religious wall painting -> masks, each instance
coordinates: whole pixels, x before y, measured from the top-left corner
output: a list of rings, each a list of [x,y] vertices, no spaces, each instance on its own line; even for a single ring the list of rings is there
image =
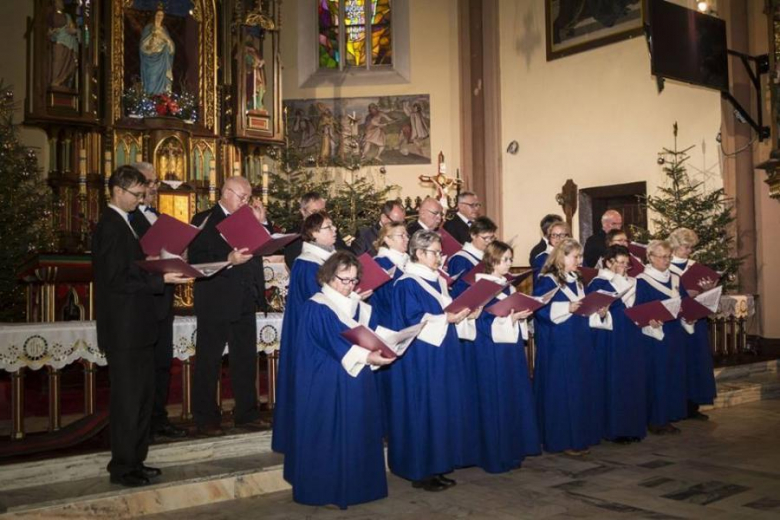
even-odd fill
[[[160,179],[163,181],[174,181],[185,182],[189,180],[187,176],[187,159],[183,143],[177,135],[172,135],[159,141],[153,152],[153,163]]]
[[[644,0],[545,0],[546,40],[547,57],[548,61],[641,35],[645,18],[645,9]]]
[[[300,149],[302,155],[307,156],[321,165],[342,165],[357,155],[363,164],[372,163],[390,165],[419,164],[431,164],[430,139],[430,96],[420,95],[388,96],[285,101],[286,127],[291,144]]]

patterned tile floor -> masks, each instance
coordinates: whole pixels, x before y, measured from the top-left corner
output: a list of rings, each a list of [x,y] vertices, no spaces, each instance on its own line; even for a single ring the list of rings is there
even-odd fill
[[[490,475],[473,468],[454,472],[459,485],[441,493],[428,493],[412,489],[409,483],[393,476],[389,477],[389,498],[341,511],[334,507],[312,508],[293,503],[289,491],[146,517],[157,519],[186,518],[192,520],[241,518],[246,519],[399,519],[434,520],[466,517],[478,519],[557,518],[647,518],[654,519],[703,518],[710,520],[749,518],[780,518],[780,399],[710,411],[710,422],[684,422],[679,424],[683,434],[676,436],[650,437],[640,444],[622,446],[606,443],[593,448],[590,455],[580,458],[558,455],[546,455],[526,460],[522,469],[499,475]]]

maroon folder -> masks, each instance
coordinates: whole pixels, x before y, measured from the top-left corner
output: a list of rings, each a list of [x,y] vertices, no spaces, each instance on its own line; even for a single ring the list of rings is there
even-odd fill
[[[226,266],[229,262],[217,262],[211,263],[190,265],[180,258],[168,258],[166,259],[137,261],[136,263],[143,269],[149,272],[162,274],[171,273],[179,273],[190,278],[206,278],[216,273]]]
[[[578,269],[581,277],[581,281],[583,286],[587,286],[594,278],[598,276],[599,270],[597,269],[584,266],[580,266]]]
[[[608,307],[618,299],[618,295],[614,293],[607,293],[598,291],[594,291],[585,296],[581,301],[580,307],[574,311],[574,314],[587,317],[597,312],[604,307]]]
[[[693,298],[690,297],[682,298],[680,316],[688,322],[693,322],[707,317],[715,313]]]
[[[505,317],[510,315],[511,311],[518,312],[522,312],[528,310],[534,312],[548,304],[551,297],[545,300],[541,297],[533,297],[520,292],[516,292],[506,298],[485,309],[485,311],[498,317]],[[554,293],[556,291],[550,291]]]
[[[689,266],[680,279],[681,283],[686,290],[687,291],[692,291],[702,292],[707,290],[700,285],[700,283],[703,279],[708,279],[717,284],[722,276],[712,269],[700,263],[696,262]]]
[[[673,316],[660,301],[656,300],[643,304],[625,309],[626,316],[639,327],[644,327],[648,325],[651,320],[656,320],[660,322],[665,322],[675,320],[677,316]]]
[[[362,273],[360,281],[355,291],[364,292],[369,290],[373,290],[392,280],[388,273],[367,253],[363,253],[358,258],[362,266]]]
[[[451,257],[462,249],[462,245],[450,234],[441,226],[437,231],[440,235],[442,240],[442,254],[449,258],[453,258]]]
[[[263,225],[259,223],[251,208],[245,205],[219,223],[216,227],[226,241],[235,249],[247,248],[249,252],[255,256],[266,256],[271,255],[298,238],[300,234],[291,234],[275,236],[270,235]]]
[[[462,280],[472,286],[476,281],[476,275],[479,274],[484,273],[485,266],[483,262],[479,262],[470,270],[462,275]],[[530,269],[515,275],[509,274],[505,275],[506,281],[514,285],[517,285],[534,273],[532,269]]]
[[[379,351],[384,358],[394,359],[398,357],[395,352],[386,345],[378,335],[362,324],[356,327],[342,332],[341,335],[351,343],[371,351]]]
[[[641,262],[647,262],[647,245],[634,242],[629,242],[628,248],[630,253],[635,256],[639,258]]]
[[[445,270],[441,269],[438,270],[440,276],[445,279],[446,282],[448,287],[452,286],[460,277],[462,273],[459,274],[454,276],[450,276]]]
[[[181,255],[189,244],[200,231],[198,227],[182,222],[175,218],[162,213],[139,241],[145,255],[150,256],[160,256],[162,248],[169,253],[176,255]]]
[[[629,256],[629,260],[630,264],[627,271],[627,275],[634,278],[640,274],[644,271],[644,265],[640,259],[640,258],[632,254]]]
[[[503,290],[504,286],[488,280],[480,280],[470,287],[445,308],[445,312],[456,314],[466,308],[474,310],[485,305],[499,293]]]

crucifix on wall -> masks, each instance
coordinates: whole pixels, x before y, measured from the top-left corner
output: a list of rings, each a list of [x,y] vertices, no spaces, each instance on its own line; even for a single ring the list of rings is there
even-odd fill
[[[577,210],[578,188],[576,184],[569,178],[562,187],[561,192],[556,195],[556,200],[563,209],[567,224],[568,224],[571,229],[573,217]]]

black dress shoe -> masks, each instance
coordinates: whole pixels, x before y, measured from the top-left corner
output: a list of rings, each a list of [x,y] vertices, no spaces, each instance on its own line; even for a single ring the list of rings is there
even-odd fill
[[[429,477],[429,478],[417,481],[412,482],[412,488],[422,489],[429,492],[437,492],[445,490],[449,487],[441,481],[436,477]]]
[[[143,476],[149,479],[153,478],[158,477],[162,474],[162,471],[158,468],[151,467],[143,465],[140,470],[139,470]]]
[[[184,428],[179,427],[169,423],[157,427],[153,430],[152,435],[157,436],[172,438],[182,438],[188,436],[188,430]]]
[[[225,431],[220,426],[216,425],[209,425],[205,426],[198,426],[196,430],[197,434],[208,437],[219,437],[225,435]]]
[[[697,409],[696,411],[689,414],[688,419],[691,419],[705,421],[709,420],[709,416],[700,412]]]
[[[612,441],[613,443],[623,445],[627,445],[633,442],[632,437],[620,436],[615,438]]]
[[[150,484],[150,480],[145,476],[140,471],[133,471],[120,476],[111,475],[110,482],[113,484],[118,484],[125,487],[142,487]]]
[[[451,479],[447,477],[442,474],[438,474],[435,478],[448,487],[450,487],[455,485],[458,483],[453,479]]]

